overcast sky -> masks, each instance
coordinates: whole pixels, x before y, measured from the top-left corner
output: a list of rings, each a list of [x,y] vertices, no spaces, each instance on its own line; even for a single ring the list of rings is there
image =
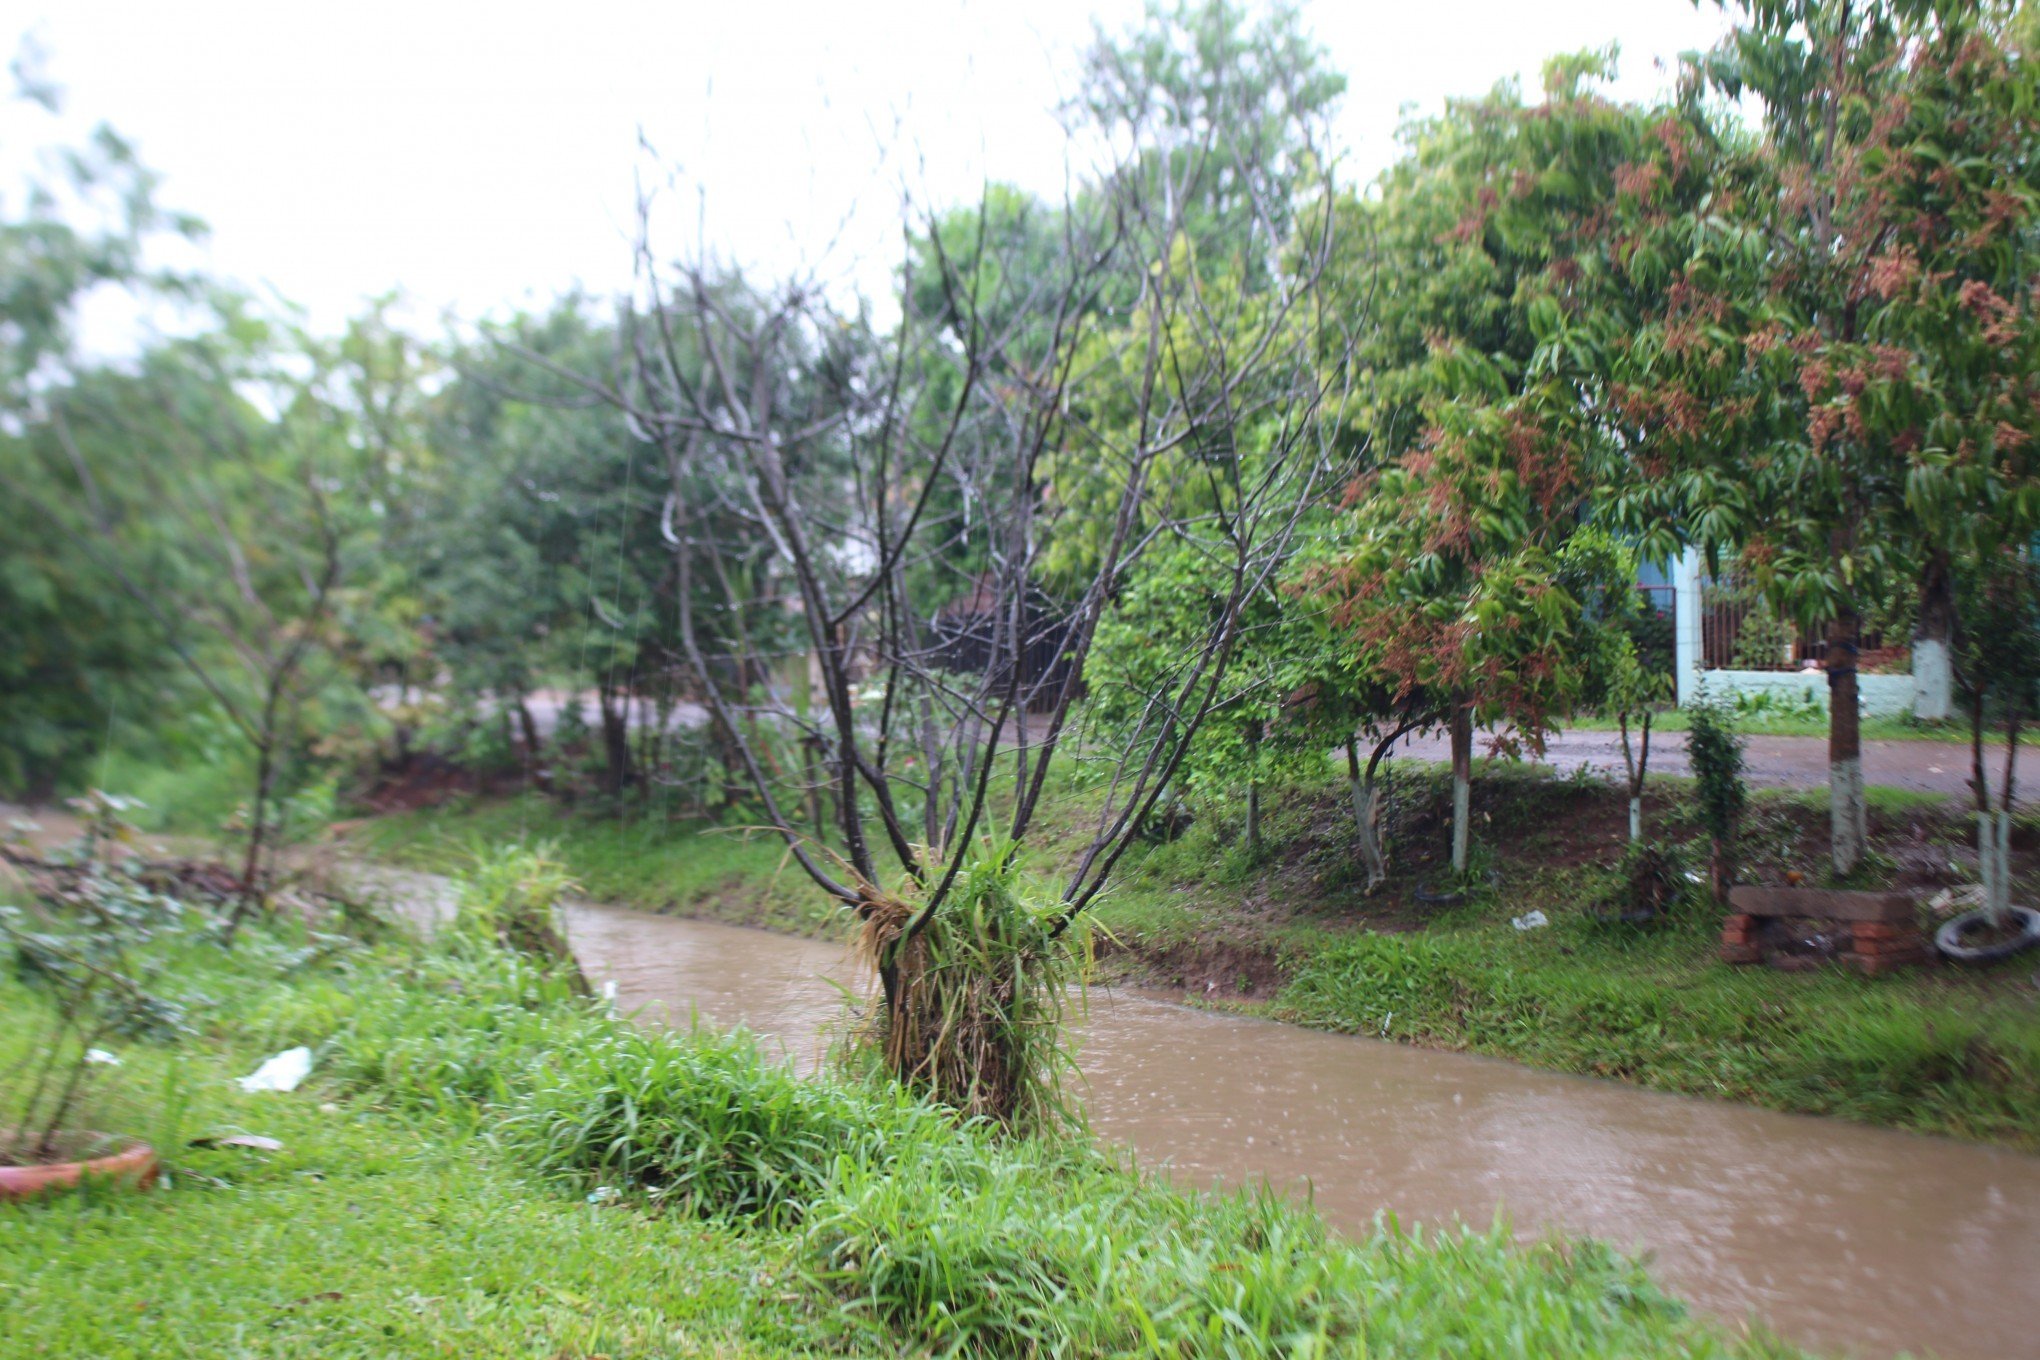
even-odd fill
[[[401,288],[420,320],[447,311],[465,318],[543,300],[577,284],[605,292],[627,283],[634,182],[651,164],[637,145],[641,128],[687,201],[705,200],[708,235],[743,258],[779,268],[850,223],[839,259],[891,257],[902,182],[936,202],[966,201],[987,176],[1057,195],[1064,180],[1063,138],[1053,115],[1096,19],[1117,30],[1137,15],[1140,0],[914,0],[910,3],[465,4],[368,0],[333,6],[235,0],[32,0],[13,34],[34,33],[66,95],[68,123],[110,122],[163,177],[162,199],[210,222],[204,261],[215,272],[303,303],[320,326],[335,326],[368,295]],[[1627,94],[1663,88],[1668,60],[1721,32],[1719,13],[1678,0],[1330,0],[1305,4],[1306,20],[1350,82],[1339,127],[1348,181],[1369,179],[1391,159],[1402,107],[1429,109],[1515,74],[1533,88],[1545,56],[1617,41]]]

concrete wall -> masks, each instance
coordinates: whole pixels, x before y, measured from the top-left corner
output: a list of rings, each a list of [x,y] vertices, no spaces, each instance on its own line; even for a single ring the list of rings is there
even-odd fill
[[[1700,671],[1700,684],[1708,693],[1738,692],[1748,694],[1771,693],[1788,702],[1803,702],[1808,694],[1825,711],[1828,698],[1828,684],[1824,673],[1723,670]],[[1914,700],[1914,679],[1908,674],[1858,674],[1860,713],[1867,717],[1898,716],[1911,712]]]

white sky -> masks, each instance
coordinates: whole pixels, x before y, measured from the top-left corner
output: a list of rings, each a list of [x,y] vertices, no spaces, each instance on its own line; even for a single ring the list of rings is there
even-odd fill
[[[577,283],[604,293],[627,284],[634,176],[647,170],[638,128],[679,173],[682,202],[705,197],[709,238],[739,257],[782,269],[852,222],[838,257],[879,279],[895,250],[901,182],[939,204],[970,199],[985,176],[1060,194],[1064,141],[1051,109],[1069,87],[1094,16],[1118,29],[1138,14],[1139,0],[910,0],[900,3],[453,4],[430,0],[313,5],[289,0],[29,0],[16,19],[0,18],[0,42],[35,33],[66,96],[67,124],[112,123],[163,177],[162,201],[206,219],[213,232],[203,260],[214,272],[303,303],[319,327],[336,327],[368,295],[401,288],[418,320],[540,303]],[[1400,108],[1482,91],[1512,73],[1533,88],[1546,55],[1619,42],[1626,93],[1641,96],[1665,85],[1664,60],[1712,41],[1725,25],[1715,8],[1682,0],[1305,0],[1306,20],[1350,81],[1340,125],[1348,182],[1369,179],[1392,159]]]

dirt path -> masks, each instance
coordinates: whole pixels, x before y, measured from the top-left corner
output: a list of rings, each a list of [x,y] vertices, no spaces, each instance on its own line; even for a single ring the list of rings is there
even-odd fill
[[[1863,771],[1867,784],[1969,799],[1969,748],[1952,743],[1900,740],[1863,742]],[[1754,735],[1745,738],[1745,771],[1750,784],[1773,787],[1824,788],[1828,777],[1825,738]],[[1621,775],[1624,769],[1619,735],[1613,731],[1564,731],[1549,741],[1540,763],[1564,774],[1585,766],[1597,772]],[[1689,775],[1684,731],[1653,734],[1649,766],[1651,773]],[[1448,739],[1441,733],[1402,740],[1393,754],[1440,762],[1449,760]],[[1993,779],[2001,778],[2002,749],[1986,756]],[[2037,795],[2030,784],[2020,791],[2019,802],[2031,805]],[[1484,749],[1485,734],[1477,740],[1476,751]]]

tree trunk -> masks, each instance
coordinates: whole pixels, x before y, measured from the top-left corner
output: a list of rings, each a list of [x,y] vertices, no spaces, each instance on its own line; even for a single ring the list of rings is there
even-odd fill
[[[1455,706],[1450,723],[1451,762],[1453,801],[1451,863],[1454,873],[1465,874],[1468,865],[1470,838],[1470,789],[1473,725],[1471,705]]]
[[[631,779],[631,755],[628,738],[628,709],[618,705],[607,690],[599,694],[599,706],[605,755],[605,789],[611,796],[621,798]]]
[[[1648,709],[1641,714],[1638,744],[1632,747],[1627,709],[1617,715],[1627,778],[1629,826],[1629,839],[1633,844],[1642,838],[1642,797],[1646,777],[1652,716]]]
[[[533,716],[525,700],[521,697],[513,704],[524,747],[526,774],[527,781],[544,788],[550,782],[539,773],[542,754],[541,739]]]
[[[1379,828],[1381,807],[1378,773],[1389,749],[1414,724],[1406,723],[1393,731],[1376,745],[1363,771],[1358,758],[1357,740],[1349,738],[1347,744],[1349,774],[1362,856],[1367,868],[1367,879],[1362,892],[1372,894],[1387,877],[1386,855]]]
[[[1950,553],[1945,549],[1936,549],[1929,554],[1922,572],[1917,623],[1913,640],[1914,716],[1922,721],[1945,721],[1952,716],[1953,688],[1950,646],[1954,628],[1955,608]]]
[[[251,807],[251,818],[241,874],[242,884],[241,892],[224,933],[224,941],[230,945],[247,915],[263,904],[265,895],[261,886],[261,859],[267,827],[267,812],[274,775],[273,736],[259,743],[257,779]]]
[[[1987,919],[1994,926],[2003,926],[2009,918],[2013,877],[2011,864],[2010,835],[2015,792],[2015,770],[2020,731],[2020,715],[2015,706],[2008,718],[2006,764],[2002,792],[1990,821],[1984,846],[1980,855]]]
[[[1857,667],[1861,623],[1853,608],[1845,608],[1828,624],[1826,659],[1830,698],[1830,732],[1829,745],[1832,867],[1837,876],[1847,876],[1860,865],[1867,841],[1867,818],[1861,762],[1859,689]]]
[[[1375,789],[1371,778],[1363,779],[1356,736],[1349,736],[1345,743],[1349,780],[1349,790],[1358,840],[1367,875],[1364,891],[1371,893],[1386,876],[1385,863],[1376,831]]]
[[[818,837],[825,837],[827,826],[824,810],[822,778],[817,757],[819,741],[814,736],[802,738],[803,778],[806,789],[809,819]],[[928,802],[932,808],[934,802],[932,798]],[[933,843],[932,832],[929,840]]]

